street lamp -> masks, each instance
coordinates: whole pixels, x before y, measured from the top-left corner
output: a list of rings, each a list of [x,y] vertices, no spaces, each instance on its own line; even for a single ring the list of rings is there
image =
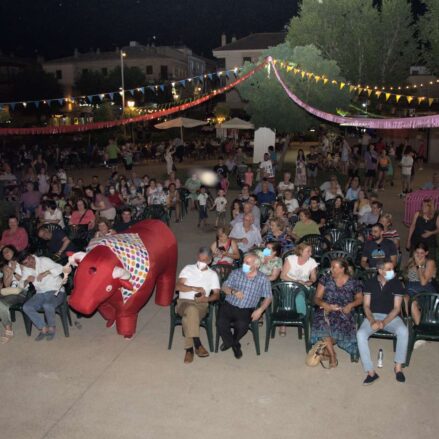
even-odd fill
[[[120,53],[121,73],[121,86],[122,106],[122,114],[125,107],[125,97],[124,78],[124,58],[126,57],[126,53],[121,50]]]

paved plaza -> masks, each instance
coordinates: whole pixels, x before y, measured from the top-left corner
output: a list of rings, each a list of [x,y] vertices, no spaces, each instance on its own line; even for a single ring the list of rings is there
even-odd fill
[[[362,387],[364,373],[360,364],[352,364],[347,354],[339,353],[339,367],[329,370],[305,367],[305,343],[297,338],[297,330],[289,329],[286,337],[271,340],[269,352],[256,355],[251,335],[247,334],[243,341],[243,359],[236,360],[231,351],[215,354],[203,359],[196,357],[191,365],[183,364],[184,351],[180,328],[176,330],[172,351],[167,349],[169,326],[169,309],[156,306],[152,301],[140,312],[136,336],[130,342],[117,335],[114,329],[107,329],[100,314],[78,320],[82,327],[72,326],[70,338],[65,338],[60,328],[54,342],[35,342],[33,337],[26,336],[20,314],[15,325],[16,336],[13,341],[0,347],[0,393],[3,397],[0,412],[0,438],[21,439],[104,439],[228,438],[233,437],[259,439],[296,438],[373,438],[426,439],[438,437],[439,383],[438,377],[439,343],[427,343],[414,352],[410,366],[406,371],[407,383],[396,383],[393,370],[392,341],[370,340],[371,352],[375,360],[379,347],[384,349],[384,368],[379,371],[381,379],[371,387]],[[192,211],[180,224],[171,224],[179,243],[179,269],[194,261],[196,250],[200,245],[210,245],[214,238],[214,232],[203,232],[196,227],[197,215]],[[399,184],[380,195],[386,210],[392,213],[404,244],[407,228],[401,224],[404,202],[398,198]],[[431,167],[418,174],[416,187],[431,176]],[[147,171],[160,177],[165,165],[155,166]],[[140,176],[145,171],[146,166],[135,168]],[[260,330],[261,340],[265,338],[265,327]],[[108,171],[99,170],[100,176],[108,175]],[[207,346],[204,330],[201,341]]]

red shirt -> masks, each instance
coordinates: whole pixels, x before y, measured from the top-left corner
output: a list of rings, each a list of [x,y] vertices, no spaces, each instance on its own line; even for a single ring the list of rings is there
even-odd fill
[[[22,251],[28,247],[28,235],[25,229],[19,226],[14,233],[9,229],[5,230],[2,235],[0,246],[10,245],[14,246],[18,251]]]

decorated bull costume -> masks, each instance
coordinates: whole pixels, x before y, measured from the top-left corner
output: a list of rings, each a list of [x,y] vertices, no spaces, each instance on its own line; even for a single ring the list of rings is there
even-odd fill
[[[135,332],[138,312],[148,301],[156,286],[156,305],[169,306],[174,295],[177,261],[177,244],[175,236],[163,222],[156,220],[145,220],[136,224],[123,233],[92,240],[85,253],[75,253],[69,260],[72,265],[79,264],[74,279],[74,287],[68,303],[81,314],[91,314],[97,309],[107,321],[107,327],[116,322],[117,332],[126,337],[132,337]]]

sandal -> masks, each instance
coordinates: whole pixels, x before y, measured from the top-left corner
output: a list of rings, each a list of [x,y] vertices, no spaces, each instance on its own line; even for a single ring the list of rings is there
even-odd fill
[[[1,343],[3,344],[7,343],[13,338],[14,334],[12,330],[5,330],[4,333],[1,338]]]

